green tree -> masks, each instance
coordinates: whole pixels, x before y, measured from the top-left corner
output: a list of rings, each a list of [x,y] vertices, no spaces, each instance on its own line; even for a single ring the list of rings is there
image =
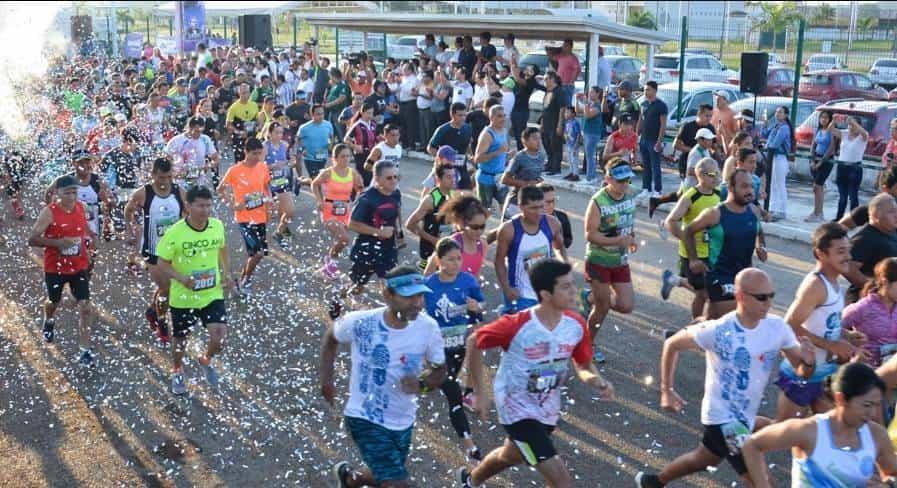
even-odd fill
[[[863,34],[868,34],[872,30],[878,25],[878,19],[873,17],[865,17],[857,20],[856,25],[857,32],[862,35]]]
[[[627,20],[627,25],[650,30],[656,30],[656,22],[652,13],[645,10],[634,10],[629,13]]]
[[[812,19],[812,22],[817,25],[824,26],[828,26],[833,25],[836,15],[835,9],[829,3],[823,3],[817,7]]]
[[[784,1],[780,3],[772,3],[766,2],[760,3],[761,13],[759,17],[754,20],[753,29],[764,31],[772,31],[773,39],[772,51],[776,50],[777,33],[784,30],[789,26],[795,23],[801,17],[797,11],[795,2],[791,1]]]

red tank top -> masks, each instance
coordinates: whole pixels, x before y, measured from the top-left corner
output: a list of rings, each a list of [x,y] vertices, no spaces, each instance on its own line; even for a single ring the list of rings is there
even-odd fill
[[[461,269],[462,271],[470,273],[475,276],[479,276],[480,271],[485,257],[485,250],[483,247],[481,240],[477,242],[477,248],[476,252],[471,254],[464,251],[463,237],[461,232],[456,232],[451,236],[461,248],[461,254],[462,258]]]
[[[74,209],[70,212],[65,211],[59,204],[55,202],[49,205],[53,220],[45,232],[45,237],[49,239],[58,239],[70,237],[81,237],[80,243],[69,248],[61,250],[52,246],[46,247],[44,251],[44,269],[46,273],[69,275],[75,274],[88,269],[87,242],[86,242],[88,227],[84,206],[79,202],[75,202]]]

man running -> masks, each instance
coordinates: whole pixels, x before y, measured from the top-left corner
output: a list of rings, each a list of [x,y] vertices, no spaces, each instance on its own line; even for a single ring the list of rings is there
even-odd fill
[[[439,239],[453,233],[453,225],[445,221],[445,216],[440,213],[443,204],[452,196],[456,181],[455,168],[451,163],[438,164],[435,170],[436,181],[437,185],[428,192],[421,200],[419,205],[409,217],[405,225],[408,231],[419,236],[419,267],[422,271],[426,269],[428,259],[432,254]]]
[[[458,189],[469,190],[473,188],[468,159],[469,146],[472,135],[472,128],[465,120],[467,116],[467,106],[463,103],[456,102],[451,104],[450,111],[450,120],[436,128],[428,144],[427,151],[431,156],[436,156],[440,148],[445,145],[451,146],[455,151],[456,157],[454,163]]]
[[[175,395],[183,395],[187,392],[183,364],[188,335],[196,325],[202,324],[208,331],[209,341],[205,354],[197,359],[205,373],[207,381],[211,386],[218,386],[218,374],[212,363],[213,356],[221,354],[227,333],[227,310],[223,289],[233,286],[233,280],[226,277],[229,263],[223,222],[210,216],[212,211],[212,195],[210,190],[201,186],[194,186],[186,193],[187,207],[187,217],[178,221],[165,232],[156,249],[161,277],[171,283],[170,304],[172,323],[172,350],[173,368],[170,391]]]
[[[252,136],[245,143],[246,159],[230,167],[222,179],[217,190],[223,196],[228,188],[231,194],[228,198],[229,205],[233,210],[249,257],[242,268],[239,284],[240,293],[248,296],[251,292],[251,277],[257,265],[268,252],[266,228],[268,216],[268,207],[272,199],[270,191],[270,173],[264,161],[264,150],[262,141]]]
[[[508,435],[503,445],[489,453],[472,472],[462,467],[457,472],[458,483],[464,487],[478,487],[508,468],[525,463],[539,471],[548,486],[559,488],[575,486],[573,480],[556,450],[550,437],[560,417],[561,393],[568,376],[568,362],[572,358],[578,379],[596,390],[601,399],[613,399],[613,385],[600,375],[592,362],[591,342],[585,321],[575,311],[578,292],[570,264],[549,258],[534,263],[529,271],[529,277],[539,301],[535,307],[513,315],[506,315],[474,332],[467,341],[471,385],[480,392],[484,386],[483,350],[499,347],[503,350],[494,384],[494,396],[499,420]],[[477,398],[477,410],[484,421],[489,408],[488,395],[480,394]]]
[[[529,268],[540,259],[554,257],[554,251],[558,252],[563,260],[567,259],[560,222],[554,216],[544,215],[544,193],[536,185],[522,188],[518,195],[518,203],[521,213],[500,225],[494,264],[496,275],[504,296],[504,304],[503,313],[513,313],[527,309],[537,305],[539,298],[529,278]]]
[[[701,422],[704,427],[703,437],[699,446],[690,452],[678,457],[658,474],[638,473],[634,479],[641,488],[660,488],[675,480],[717,465],[725,458],[748,485],[752,486],[740,449],[751,433],[769,425],[770,419],[756,416],[770,375],[780,351],[791,362],[798,365],[799,375],[810,378],[815,366],[815,357],[811,341],[804,336],[799,342],[791,328],[779,317],[768,313],[775,293],[767,273],[755,268],[745,268],[734,279],[736,309],[721,318],[686,327],[665,341],[661,361],[661,408],[678,413],[686,403],[673,388],[680,350],[704,350],[706,365],[704,395],[701,407]]]
[[[167,321],[169,286],[170,282],[164,278],[158,266],[158,257],[156,253],[157,243],[171,226],[186,215],[185,194],[181,188],[172,184],[173,174],[173,165],[168,158],[159,158],[154,161],[151,173],[151,182],[134,192],[125,207],[125,220],[128,226],[127,233],[130,245],[136,244],[139,236],[139,253],[147,264],[150,276],[156,287],[150,306],[146,309],[145,315],[151,328],[163,343],[167,343],[170,339]],[[142,225],[138,226],[136,220],[137,211],[142,212]]]
[[[741,169],[737,169],[730,177],[728,183],[729,193],[727,199],[715,207],[706,209],[683,230],[683,240],[688,257],[690,272],[696,274],[704,274],[709,299],[708,318],[719,318],[735,308],[734,281],[736,273],[751,266],[754,252],[763,263],[767,258],[765,240],[760,223],[760,209],[752,203],[754,199],[751,175]],[[709,265],[700,259],[697,254],[696,235],[706,233],[708,242],[708,257]]]
[[[382,133],[383,140],[374,146],[367,158],[364,168],[367,171],[372,171],[376,162],[383,160],[389,161],[395,164],[396,169],[398,170],[403,151],[400,141],[400,130],[398,126],[392,124],[388,124],[384,126]]]
[[[212,170],[218,165],[220,158],[219,154],[211,138],[203,133],[205,121],[201,116],[193,116],[187,121],[185,131],[173,137],[168,143],[164,152],[171,158],[174,168],[175,183],[186,188],[196,185],[209,186],[212,181]]]
[[[111,193],[108,186],[104,180],[92,170],[92,157],[88,152],[81,150],[76,150],[72,157],[74,171],[63,175],[74,178],[78,187],[78,199],[84,207],[88,224],[89,250],[94,251],[101,224],[101,214],[107,209],[112,207]],[[47,191],[46,201],[50,203],[55,196],[57,185],[53,184]]]
[[[711,158],[705,158],[698,162],[695,171],[698,185],[685,191],[664,223],[669,232],[679,240],[679,278],[670,270],[663,270],[661,285],[661,295],[664,300],[668,299],[673,288],[681,285],[694,293],[691,310],[693,318],[702,316],[707,299],[707,295],[703,274],[692,273],[689,267],[688,257],[684,241],[683,229],[705,210],[719,205],[721,198],[717,185],[719,174],[718,164]],[[709,241],[706,231],[696,243],[697,257],[707,263],[709,254]]]
[[[140,177],[139,173],[140,163],[137,157],[136,151],[141,141],[139,132],[134,126],[126,126],[121,131],[121,145],[105,154],[101,163],[101,168],[109,168],[115,176],[114,183],[110,185],[116,205],[114,209],[108,209],[116,231],[121,232],[126,227],[122,209],[138,186]]]
[[[629,163],[621,158],[615,158],[606,163],[605,186],[591,198],[586,212],[585,227],[585,238],[588,245],[586,259],[586,279],[590,283],[592,307],[588,319],[590,337],[594,340],[610,309],[625,315],[633,311],[634,295],[629,264],[629,254],[637,251],[638,246],[634,231],[635,197],[630,185],[634,174]],[[595,347],[594,352],[596,362],[603,363],[605,359],[603,354]]]
[[[351,344],[351,374],[349,386],[350,394],[344,410],[345,424],[367,467],[364,471],[353,471],[348,462],[342,461],[332,467],[337,487],[379,486],[410,487],[409,476],[405,464],[410,448],[419,395],[439,388],[446,379],[444,342],[436,321],[420,311],[424,310],[424,294],[432,292],[424,283],[424,278],[412,266],[399,266],[385,274],[381,294],[387,306],[369,310],[352,312],[328,327],[321,347],[320,380],[322,396],[333,406],[336,396],[334,381],[334,364],[340,344]]]
[[[44,269],[48,298],[44,304],[43,337],[46,342],[53,342],[55,337],[55,321],[54,316],[62,296],[63,289],[66,283],[77,302],[79,330],[79,364],[84,367],[93,365],[94,361],[89,336],[92,316],[89,285],[89,260],[87,250],[89,231],[84,205],[78,200],[79,185],[76,179],[68,174],[60,177],[54,182],[55,192],[53,200],[42,209],[28,239],[29,246],[44,247]]]
[[[816,268],[804,278],[784,318],[798,337],[808,337],[815,347],[816,366],[812,378],[806,379],[799,376],[794,365],[786,360],[781,363],[777,384],[781,390],[778,400],[777,422],[800,416],[807,416],[808,410],[817,413],[825,412],[834,407],[825,392],[825,380],[838,369],[838,364],[846,362],[859,352],[868,361],[869,355],[861,346],[865,339],[864,334],[841,328],[841,317],[844,306],[844,292],[838,284],[839,277],[849,271],[850,247],[846,229],[838,223],[826,223],[817,228],[813,235],[813,252],[816,262]]]
[[[240,83],[238,90],[239,99],[232,104],[228,109],[226,113],[226,127],[229,135],[231,135],[235,161],[240,161],[245,158],[244,143],[249,135],[254,131],[256,118],[259,112],[259,107],[255,102],[250,100],[250,87],[248,83]]]

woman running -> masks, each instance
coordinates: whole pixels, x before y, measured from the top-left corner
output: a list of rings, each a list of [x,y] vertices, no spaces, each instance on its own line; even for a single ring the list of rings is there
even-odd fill
[[[474,462],[482,459],[481,452],[472,439],[470,425],[462,404],[462,389],[457,377],[463,365],[466,352],[465,344],[472,326],[478,323],[482,318],[481,304],[484,299],[478,280],[475,276],[461,270],[462,258],[460,245],[450,237],[444,237],[437,242],[435,255],[439,270],[426,280],[426,286],[432,291],[425,295],[426,311],[438,323],[444,340],[446,364],[448,377],[440,387],[448,402],[450,421],[462,443],[466,455]]]
[[[317,207],[325,227],[333,239],[333,243],[320,271],[328,279],[335,279],[338,272],[338,266],[335,260],[349,243],[348,226],[351,214],[350,210],[353,194],[359,194],[364,188],[362,176],[350,164],[352,157],[352,151],[347,144],[337,144],[332,151],[332,166],[319,173],[312,183],[312,191],[317,203]]]
[[[741,450],[754,488],[771,487],[764,452],[792,449],[792,488],[844,488],[865,487],[871,479],[877,466],[882,479],[895,487],[893,478],[897,473],[897,458],[886,431],[878,422],[881,413],[885,384],[872,368],[862,363],[848,363],[827,379],[828,393],[834,398],[835,408],[828,412],[804,419],[793,419],[771,425],[751,435]]]
[[[271,173],[270,188],[272,194],[277,201],[280,214],[280,219],[273,236],[280,247],[284,248],[284,239],[291,236],[289,225],[295,214],[294,204],[291,191],[292,187],[292,170],[297,167],[296,161],[288,155],[288,145],[283,139],[284,128],[277,122],[272,122],[268,130],[267,139],[264,144],[265,154],[265,160]]]
[[[475,276],[479,276],[488,245],[487,241],[483,236],[487,220],[487,212],[480,200],[472,195],[459,193],[448,200],[441,210],[441,214],[445,216],[445,220],[452,223],[457,231],[449,237],[461,247],[461,270]],[[425,271],[425,275],[430,275],[436,271],[436,265],[435,260],[431,258]]]

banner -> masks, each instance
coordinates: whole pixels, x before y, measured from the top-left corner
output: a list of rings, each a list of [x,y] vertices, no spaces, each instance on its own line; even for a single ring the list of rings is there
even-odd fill
[[[195,51],[198,44],[206,39],[206,15],[204,1],[183,1],[183,48],[185,53]]]
[[[161,36],[157,36],[155,45],[160,51],[164,56],[177,56],[177,43],[175,37]]]
[[[124,55],[126,59],[138,59],[142,57],[143,53],[144,34],[137,32],[132,32],[125,35],[124,48]]]
[[[207,41],[207,45],[210,49],[218,47],[228,47],[231,45],[231,41],[229,39],[219,38],[208,38]]]

